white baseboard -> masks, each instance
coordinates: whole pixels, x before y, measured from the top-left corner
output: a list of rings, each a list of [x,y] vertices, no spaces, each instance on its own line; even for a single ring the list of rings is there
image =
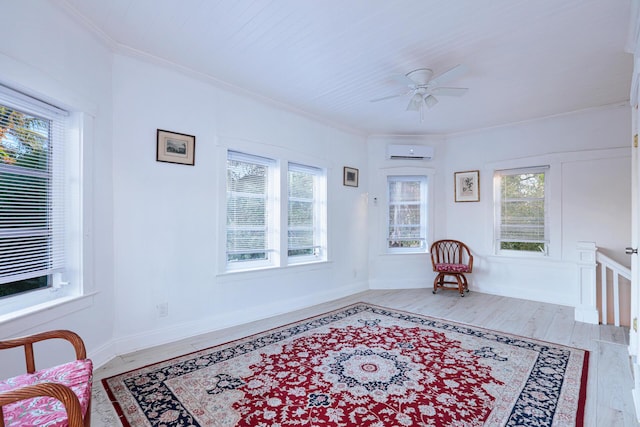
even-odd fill
[[[87,357],[92,360],[94,366],[94,370],[104,365],[116,357],[118,356],[115,354],[114,349],[113,341],[110,342],[88,352]]]
[[[252,307],[251,310],[242,309],[220,316],[211,316],[197,320],[117,338],[95,350],[90,352],[89,357],[94,361],[94,368],[100,367],[115,357],[155,346],[166,344],[199,335],[260,320],[281,314],[297,310],[359,293],[368,290],[368,285],[366,281],[353,283],[336,291],[315,294],[307,297],[277,301],[258,307]]]
[[[594,324],[599,324],[599,314],[597,310],[592,308],[575,307],[575,320],[579,322]]]
[[[640,416],[639,418],[640,410],[640,391],[637,389],[633,389],[632,392],[632,396],[634,404],[635,412],[637,421],[640,422]]]

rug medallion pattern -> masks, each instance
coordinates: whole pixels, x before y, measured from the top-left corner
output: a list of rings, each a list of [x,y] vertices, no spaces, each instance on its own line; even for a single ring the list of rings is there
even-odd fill
[[[582,425],[588,356],[585,351],[367,304],[357,304],[339,310],[236,341],[105,379],[103,383],[118,410],[130,426],[348,426],[557,426]]]

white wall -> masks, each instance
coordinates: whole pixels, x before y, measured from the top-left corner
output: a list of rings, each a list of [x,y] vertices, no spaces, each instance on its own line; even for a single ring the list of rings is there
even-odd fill
[[[624,247],[629,245],[631,232],[631,153],[630,142],[631,118],[629,106],[623,105],[607,107],[458,135],[449,136],[446,141],[445,186],[447,193],[440,206],[444,211],[446,225],[436,230],[436,238],[447,237],[459,239],[467,243],[474,252],[474,272],[471,276],[471,289],[489,293],[571,305],[579,303],[575,263],[577,259],[577,241],[594,241],[608,255],[625,265],[630,265],[630,260],[624,253]],[[494,170],[516,167],[551,165],[549,182],[551,241],[550,256],[545,258],[509,258],[495,256],[493,248],[493,213],[492,182]],[[480,170],[480,203],[455,203],[452,195],[454,171]]]
[[[595,241],[602,251],[624,265],[629,265],[629,259],[622,249],[630,244],[631,224],[631,186],[630,111],[627,105],[607,107],[445,137],[432,136],[403,138],[379,136],[369,138],[369,240],[369,282],[371,288],[400,288],[431,287],[434,276],[428,254],[412,255],[386,255],[384,245],[386,174],[390,169],[407,173],[412,169],[429,174],[433,184],[432,239],[451,238],[467,242],[474,254],[474,272],[469,277],[471,290],[514,297],[578,306],[576,255],[577,241]],[[493,245],[493,170],[538,165],[551,165],[548,194],[551,199],[551,256],[531,258],[495,256]],[[385,146],[394,143],[414,143],[433,146],[436,150],[432,161],[385,161]],[[480,202],[454,202],[454,171],[480,170]]]
[[[300,308],[367,289],[366,166],[366,142],[364,137],[339,130],[302,116],[229,91],[169,69],[127,56],[115,55],[113,72],[114,117],[113,121],[115,274],[116,312],[115,334],[118,353]],[[329,262],[318,265],[289,267],[266,271],[222,274],[226,238],[224,232],[225,214],[219,202],[226,197],[225,178],[226,147],[256,154],[328,166]],[[155,161],[157,128],[196,135],[195,167]],[[342,166],[356,167],[363,171],[358,188],[342,186]],[[169,316],[159,318],[157,304],[169,303]]]
[[[433,276],[427,255],[385,255],[381,250],[384,240],[384,208],[371,200],[386,191],[381,171],[422,169],[432,179],[433,215],[431,219],[433,238],[452,237],[467,241],[476,256],[475,272],[471,275],[471,290],[570,304],[575,301],[575,243],[580,240],[594,240],[616,260],[628,263],[620,252],[630,237],[630,173],[629,146],[630,115],[627,107],[611,107],[447,137],[394,138],[380,137],[364,138],[157,65],[113,53],[50,2],[39,2],[37,11],[30,2],[15,1],[2,3],[3,27],[13,42],[0,47],[0,82],[51,100],[62,100],[66,106],[89,112],[93,118],[86,166],[91,179],[85,183],[87,235],[87,285],[97,293],[76,311],[58,310],[0,325],[0,337],[53,328],[75,329],[85,338],[89,353],[99,364],[113,355],[314,304],[371,287],[376,288],[431,287]],[[258,147],[266,155],[283,154],[292,159],[314,159],[329,166],[329,200],[330,260],[327,264],[230,275],[220,275],[220,203],[224,193],[224,147]],[[492,256],[491,174],[497,166],[544,161],[553,162],[554,255],[544,260],[505,259]],[[197,135],[195,167],[155,162],[155,131],[159,128]],[[434,161],[415,163],[384,161],[386,143],[409,141],[436,147]],[[453,172],[473,169],[481,170],[481,200],[477,203],[453,203]],[[342,186],[342,166],[360,168],[359,188]],[[23,366],[17,357],[0,363],[0,378]],[[170,316],[160,318],[155,306],[168,301]],[[50,351],[39,361],[44,364],[62,357]]]
[[[0,337],[20,335],[37,331],[62,328],[75,330],[84,338],[88,349],[94,353],[111,340],[113,331],[113,262],[112,223],[111,86],[111,54],[100,42],[79,27],[77,23],[50,2],[38,2],[35,8],[33,2],[8,1],[2,3],[3,30],[12,36],[0,48],[0,83],[7,85],[68,109],[87,113],[90,124],[87,128],[84,168],[89,179],[83,183],[85,199],[84,212],[85,256],[84,287],[96,293],[93,297],[71,304],[67,304],[33,315],[0,324]],[[0,378],[24,369],[24,361],[3,355],[0,371]],[[65,359],[59,352],[43,351],[37,355],[37,363],[44,365]]]
[[[373,136],[368,138],[369,189],[368,202],[369,224],[369,286],[373,289],[401,289],[426,287],[433,283],[433,279],[430,256],[426,253],[418,254],[391,254],[387,252],[387,182],[387,175],[418,175],[427,176],[429,192],[428,196],[429,202],[428,220],[429,234],[427,238],[429,245],[436,230],[440,229],[446,224],[440,214],[441,202],[445,196],[443,170],[445,166],[445,138],[441,136],[415,136],[411,137],[389,136]],[[387,146],[397,144],[420,145],[434,147],[434,157],[429,160],[387,160]]]

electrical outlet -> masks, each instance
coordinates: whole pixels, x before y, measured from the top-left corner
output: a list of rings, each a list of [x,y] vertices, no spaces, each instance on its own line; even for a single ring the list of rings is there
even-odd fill
[[[159,317],[167,317],[168,315],[168,302],[165,302],[157,305],[158,313]]]

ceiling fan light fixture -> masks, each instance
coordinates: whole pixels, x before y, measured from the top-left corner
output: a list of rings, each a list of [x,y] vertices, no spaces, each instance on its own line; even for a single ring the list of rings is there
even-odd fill
[[[407,111],[419,111],[421,107],[423,101],[422,96],[420,93],[415,93],[410,100],[409,103],[407,107]]]
[[[426,97],[425,95],[424,101],[427,108],[429,109],[435,106],[438,102],[438,101],[435,97],[431,95],[427,95]]]
[[[412,95],[406,107],[406,111],[415,111],[420,113],[420,121],[423,122],[425,111],[431,109],[439,102],[436,96],[463,96],[468,90],[467,88],[453,87],[443,87],[442,84],[457,77],[466,71],[466,67],[458,65],[434,77],[433,69],[426,68],[419,68],[411,71],[403,75],[396,75],[394,79],[407,86],[404,92],[370,100],[375,102],[408,95]]]

